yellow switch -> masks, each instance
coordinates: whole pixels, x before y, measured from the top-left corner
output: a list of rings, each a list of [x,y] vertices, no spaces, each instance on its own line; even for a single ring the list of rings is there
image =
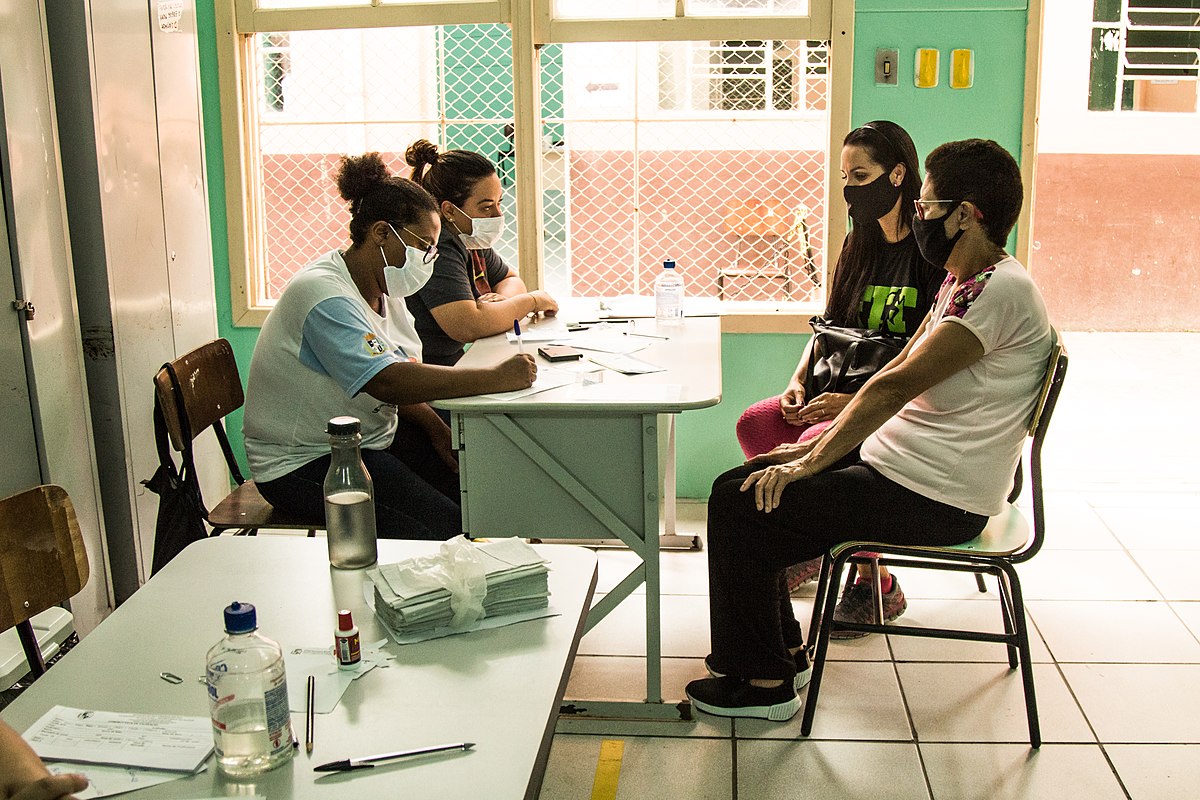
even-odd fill
[[[951,53],[950,84],[951,89],[966,89],[973,87],[974,69],[973,51],[969,49],[953,49]]]
[[[931,48],[917,48],[916,53],[914,75],[914,83],[917,88],[933,88],[937,86],[939,81],[939,50]]]

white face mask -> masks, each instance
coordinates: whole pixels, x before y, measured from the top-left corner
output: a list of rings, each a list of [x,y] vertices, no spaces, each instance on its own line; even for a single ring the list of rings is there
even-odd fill
[[[459,233],[460,240],[468,250],[492,249],[502,234],[504,229],[504,216],[473,218],[468,216],[472,223],[471,234]],[[465,212],[458,210],[466,216]]]
[[[380,249],[384,262],[384,277],[389,296],[396,300],[415,294],[429,281],[433,271],[433,261],[424,264],[426,252],[406,244],[405,249],[405,262],[402,268],[390,265],[381,245]],[[396,232],[389,222],[389,228]]]

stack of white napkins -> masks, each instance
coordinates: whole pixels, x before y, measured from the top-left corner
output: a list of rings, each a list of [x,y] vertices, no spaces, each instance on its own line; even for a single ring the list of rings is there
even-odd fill
[[[411,637],[442,628],[470,628],[481,619],[520,614],[548,607],[549,593],[546,561],[522,539],[513,538],[473,544],[460,537],[444,544],[440,553],[379,566],[366,572],[374,586],[375,613],[399,637]]]

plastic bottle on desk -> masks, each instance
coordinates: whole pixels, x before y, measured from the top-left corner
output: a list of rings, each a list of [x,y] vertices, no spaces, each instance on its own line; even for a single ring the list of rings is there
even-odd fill
[[[373,565],[377,560],[376,521],[371,477],[361,459],[360,446],[361,441],[360,421],[355,417],[344,416],[331,419],[327,427],[331,445],[331,461],[323,486],[329,559],[334,568],[355,569]]]
[[[676,266],[674,260],[666,260],[663,264],[663,269],[657,277],[654,284],[655,296],[656,322],[660,325],[672,326],[681,324],[683,317],[682,306],[684,291],[683,281],[676,271]]]
[[[222,773],[233,778],[251,778],[283,764],[293,757],[293,741],[283,652],[277,643],[257,633],[256,611],[252,604],[234,602],[224,610],[226,636],[207,652],[206,673],[217,764]]]

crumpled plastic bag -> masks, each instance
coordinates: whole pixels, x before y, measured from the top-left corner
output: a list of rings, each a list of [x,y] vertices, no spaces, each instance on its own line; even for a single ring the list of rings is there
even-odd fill
[[[483,601],[487,593],[487,575],[484,561],[473,544],[461,535],[442,543],[439,555],[443,562],[444,586],[451,594],[451,607],[454,613],[450,626],[455,628],[468,626],[485,616]]]

